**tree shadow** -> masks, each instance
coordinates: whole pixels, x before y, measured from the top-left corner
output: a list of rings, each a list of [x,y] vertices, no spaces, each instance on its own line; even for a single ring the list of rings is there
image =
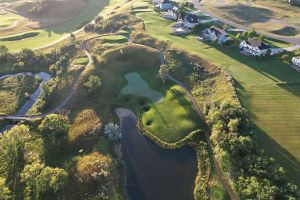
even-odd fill
[[[265,152],[270,156],[274,158],[276,158],[276,162],[281,166],[283,166],[286,172],[287,177],[294,182],[299,186],[300,186],[300,162],[292,155],[285,149],[273,139],[265,132],[257,126],[253,124],[253,126],[256,131],[255,137],[257,138],[257,141],[259,145],[265,149]]]
[[[287,83],[291,82],[300,81],[300,73],[298,73],[293,69],[288,64],[283,62],[279,57],[273,57],[257,58],[250,56],[248,56],[241,54],[238,47],[226,47],[214,44],[207,42],[203,42],[211,47],[209,48],[214,48],[219,51],[233,59],[243,64],[261,74],[271,80],[274,81],[274,85],[278,85],[278,83],[287,82]],[[294,95],[299,96],[300,92],[294,87],[281,87],[281,88],[285,89]],[[259,83],[262,84],[264,83]]]

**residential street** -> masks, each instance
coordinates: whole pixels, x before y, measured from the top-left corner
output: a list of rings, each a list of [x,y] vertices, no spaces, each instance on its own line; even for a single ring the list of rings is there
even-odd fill
[[[193,4],[194,4],[195,8],[202,12],[211,16],[211,17],[227,24],[235,27],[240,29],[251,30],[251,28],[238,24],[230,20],[223,18],[212,13],[206,12],[201,5],[202,4],[198,1],[200,0],[192,0]],[[300,47],[300,36],[294,37],[289,37],[273,35],[273,34],[262,33],[258,31],[256,32],[263,35],[264,35],[267,37],[275,39],[280,40],[291,43],[295,44],[295,46],[284,49],[288,51],[294,50]]]

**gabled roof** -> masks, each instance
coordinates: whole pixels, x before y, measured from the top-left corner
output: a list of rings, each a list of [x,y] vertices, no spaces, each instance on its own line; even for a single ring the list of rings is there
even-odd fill
[[[225,35],[228,33],[226,31],[215,26],[211,26],[209,29],[211,30],[209,31],[213,31],[218,35],[226,34]]]
[[[197,15],[188,13],[187,15],[186,13],[185,19],[190,23],[198,23],[198,19]]]
[[[173,3],[169,0],[159,0],[160,3]]]
[[[257,39],[253,38],[252,38],[250,39],[249,39],[245,41],[247,44],[252,46],[255,47],[259,48],[260,50],[269,49],[271,48],[271,46],[266,44],[263,42]]]

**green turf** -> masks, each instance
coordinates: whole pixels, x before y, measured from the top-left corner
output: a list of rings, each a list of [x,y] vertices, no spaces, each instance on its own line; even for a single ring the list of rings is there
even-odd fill
[[[85,87],[76,93],[81,95],[73,98],[72,108],[84,104],[95,106],[94,110],[102,111],[100,113],[108,113],[116,107],[125,107],[133,110],[141,117],[144,127],[164,141],[169,142],[174,142],[179,140],[186,136],[191,132],[199,128],[202,124],[201,120],[193,109],[186,95],[179,86],[175,85],[171,81],[167,81],[163,87],[161,79],[157,76],[160,64],[158,52],[152,52],[136,45],[127,45],[108,52],[103,55],[102,59],[104,63],[97,67],[92,73],[100,77],[102,81],[101,89],[92,96],[86,94]],[[135,78],[138,73],[138,79],[136,84],[144,84],[143,88],[134,86],[134,94],[123,94],[122,90],[128,86],[128,81],[124,76],[130,74]],[[141,89],[146,90],[151,87],[151,92],[156,91],[154,95],[145,94]],[[162,94],[165,100],[159,103],[152,103],[161,98]],[[122,48],[123,54],[119,53]]]
[[[148,98],[154,103],[158,103],[163,101],[164,99],[163,95],[160,93],[151,89],[147,83],[147,82],[144,81],[138,73],[136,73],[132,72],[134,73],[129,73],[125,75],[126,80],[127,78],[128,84],[123,88],[122,88],[121,92],[126,95],[131,94]]]
[[[276,84],[280,82],[300,80],[300,73],[298,73],[280,60],[276,58],[268,58],[260,60],[242,55],[236,47],[229,48],[198,41],[194,35],[180,37],[171,35],[171,26],[174,22],[163,19],[155,12],[151,10],[152,8],[148,2],[143,2],[137,1],[133,6],[133,12],[144,20],[146,31],[156,38],[171,42],[177,46],[197,55],[228,71],[236,81],[236,86],[237,92],[242,103],[250,112],[250,116],[259,131],[259,140],[266,150],[282,164],[286,167],[289,177],[296,181],[300,184],[300,136],[299,132],[300,128],[300,84],[281,86]],[[149,12],[140,12],[141,9],[147,9]]]
[[[36,30],[35,32],[39,32],[38,36],[21,40],[17,42],[13,41],[0,42],[0,45],[4,45],[8,47],[12,51],[18,51],[24,48],[33,48],[31,49],[42,47],[50,44],[68,35],[72,32],[80,28],[83,24],[88,22],[92,20],[105,6],[109,4],[109,0],[90,0],[85,9],[80,12],[77,16],[70,20],[60,25],[55,26],[40,30]],[[0,41],[1,39],[3,37],[0,37]],[[23,34],[27,32],[21,33]]]
[[[79,65],[84,65],[88,63],[88,58],[86,57],[79,57],[75,59],[72,61],[72,64]]]
[[[18,15],[11,13],[5,13],[7,14],[0,15],[0,28],[4,28],[8,27],[12,25],[17,21],[21,19],[22,18]]]

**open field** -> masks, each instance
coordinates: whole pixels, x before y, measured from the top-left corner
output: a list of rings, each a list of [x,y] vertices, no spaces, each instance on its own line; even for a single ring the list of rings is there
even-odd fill
[[[71,19],[59,25],[53,26],[43,29],[35,30],[34,32],[39,33],[38,35],[24,39],[16,41],[4,41],[0,42],[0,45],[4,45],[8,47],[12,51],[18,51],[24,48],[33,48],[31,49],[42,47],[51,44],[56,41],[67,36],[74,31],[78,30],[81,26],[87,22],[91,21],[104,7],[108,5],[109,1],[107,0],[100,1],[96,0],[90,0],[83,10],[77,15]],[[1,40],[8,37],[8,35],[0,37],[0,41]],[[23,34],[32,32],[33,31],[26,31],[18,34]]]
[[[254,3],[248,3],[245,1],[241,1],[237,2],[230,0],[226,0],[221,3],[215,0],[211,1],[205,0],[201,3],[204,5],[203,9],[226,19],[232,20],[234,22],[251,28],[261,32],[270,33],[275,35],[286,36],[299,36],[300,32],[300,26],[299,22],[300,12],[300,8],[295,6],[291,6],[287,1],[273,1],[269,0],[263,1],[261,0]]]
[[[197,55],[224,69],[230,73],[236,81],[236,86],[237,92],[242,103],[250,112],[251,119],[257,127],[259,140],[265,149],[273,156],[277,159],[279,163],[286,167],[287,172],[290,178],[291,178],[299,183],[300,177],[299,163],[300,159],[300,122],[299,112],[300,102],[300,84],[293,84],[277,85],[283,82],[300,81],[300,74],[295,71],[277,58],[270,58],[262,60],[258,60],[251,57],[247,57],[240,54],[238,49],[223,47],[207,43],[199,42],[194,35],[180,37],[170,35],[172,22],[161,18],[157,13],[153,11],[149,3],[145,1],[136,1],[133,5],[133,13],[142,18],[145,22],[146,31],[156,38],[171,42],[177,46]]]
[[[134,110],[141,118],[145,129],[156,135],[161,139],[167,142],[174,142],[180,140],[191,132],[201,127],[201,121],[194,110],[186,95],[179,86],[167,81],[163,87],[161,81],[157,76],[160,63],[158,52],[151,49],[145,48],[138,45],[124,45],[104,53],[100,58],[100,64],[91,73],[100,77],[102,81],[101,89],[96,93],[92,95],[88,95],[85,88],[78,87],[80,96],[74,97],[73,104],[72,101],[70,107],[88,104],[92,104],[95,110],[100,110],[105,113],[109,113],[109,111],[117,107],[128,107]],[[131,91],[140,91],[141,88],[132,87],[132,85],[128,85],[128,81],[125,76],[129,73],[139,74],[140,80],[153,91],[156,91],[154,100],[140,93],[134,93]],[[162,94],[164,100],[160,102],[155,102],[157,98],[156,93]],[[125,91],[131,87],[130,94]],[[122,53],[119,52],[122,48]],[[123,94],[124,90],[126,95]]]

